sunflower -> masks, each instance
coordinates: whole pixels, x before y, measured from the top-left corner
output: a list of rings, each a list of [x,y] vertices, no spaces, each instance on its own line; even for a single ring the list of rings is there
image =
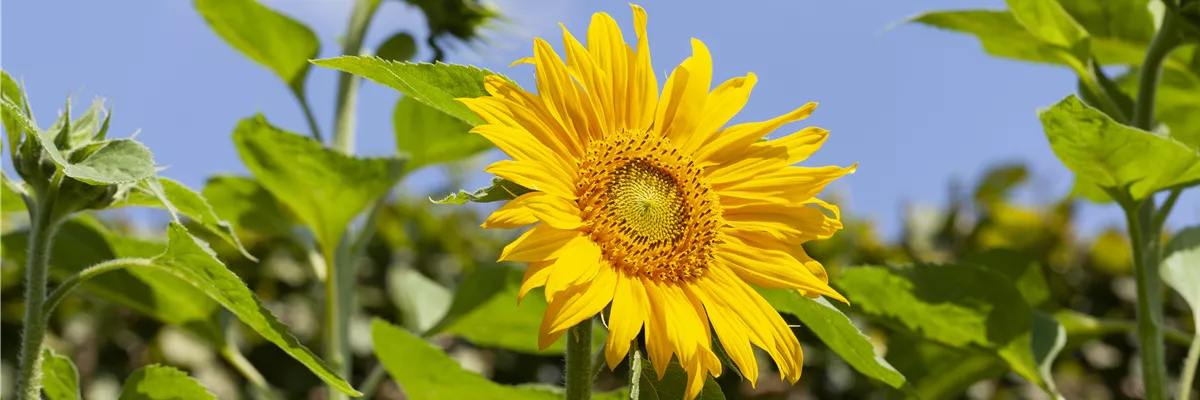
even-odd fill
[[[751,345],[761,348],[775,360],[783,377],[794,383],[800,378],[803,355],[797,338],[778,313],[752,287],[792,289],[811,297],[824,296],[846,301],[828,285],[827,272],[800,247],[804,241],[827,238],[842,227],[837,207],[813,197],[831,182],[856,168],[792,166],[816,152],[829,132],[813,126],[775,140],[762,140],[778,127],[810,116],[817,104],[812,102],[773,120],[724,126],[745,104],[757,79],[753,73],[726,81],[710,91],[713,67],[709,51],[701,41],[692,39],[693,54],[672,71],[660,93],[648,51],[645,10],[632,5],[637,36],[636,50],[626,44],[615,21],[604,12],[593,15],[585,47],[563,26],[566,64],[545,40],[535,39],[534,56],[512,63],[535,65],[537,94],[529,93],[497,76],[485,77],[487,96],[460,100],[488,123],[473,128],[512,158],[494,163],[483,170],[534,190],[510,201],[487,218],[483,228],[533,227],[503,249],[500,261],[529,262],[519,296],[542,285],[549,305],[541,324],[539,346],[546,349],[569,328],[609,307],[606,359],[611,369],[621,361],[640,332],[644,332],[646,351],[660,379],[674,355],[688,373],[687,398],[694,398],[708,375],[719,376],[723,367],[713,351],[712,332],[744,376],[754,383],[759,371]]]

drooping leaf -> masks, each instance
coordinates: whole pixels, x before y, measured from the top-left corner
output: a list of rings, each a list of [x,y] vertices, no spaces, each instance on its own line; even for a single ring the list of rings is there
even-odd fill
[[[186,329],[213,346],[224,346],[225,340],[218,319],[219,305],[194,286],[168,273],[155,269],[132,268],[113,271],[93,277],[81,287],[86,293],[117,303],[166,323]],[[60,225],[51,253],[50,278],[58,282],[88,267],[101,262],[123,257],[150,258],[162,253],[164,245],[123,236],[106,228],[92,217],[80,215]],[[8,233],[0,238],[4,258],[18,265],[25,265],[28,242],[28,230]]]
[[[215,400],[215,396],[199,383],[182,371],[172,367],[152,364],[135,371],[126,381],[122,389],[119,400]]]
[[[901,326],[928,339],[957,348],[976,346],[988,349],[1004,359],[1016,373],[1036,384],[1043,385],[1031,352],[1030,332],[1032,323],[1032,312],[1019,291],[1002,275],[971,265],[938,266],[930,265],[916,265],[898,269],[868,267],[847,269],[836,284],[858,310]]]
[[[502,385],[492,382],[477,374],[465,370],[453,359],[421,338],[376,318],[372,324],[372,337],[375,353],[390,375],[403,389],[409,400],[488,400],[561,399],[562,395],[553,391]]]
[[[991,352],[976,348],[955,348],[925,339],[909,332],[896,332],[889,335],[887,360],[901,373],[906,377],[911,384],[916,398],[927,400],[946,400],[959,398],[971,385],[981,380],[999,377],[1006,373],[1009,369],[1005,361]]]
[[[49,400],[81,400],[78,372],[70,358],[60,355],[46,346],[42,351],[43,392]]]
[[[460,160],[491,148],[492,144],[482,136],[469,133],[471,126],[458,119],[426,105],[406,95],[397,102],[393,115],[394,131],[399,152],[410,156],[407,168],[412,171],[428,165]]]
[[[437,204],[447,204],[460,205],[468,202],[485,203],[490,202],[511,200],[523,194],[533,191],[518,184],[499,177],[494,177],[490,186],[469,193],[463,190],[453,194],[448,195],[440,200],[430,200]]]
[[[140,182],[123,201],[117,203],[110,207],[137,206],[163,208],[174,214],[181,214],[191,219],[235,248],[250,260],[257,260],[244,247],[236,235],[231,224],[221,219],[215,212],[204,197],[177,181],[162,177],[156,177]]]
[[[489,95],[484,88],[484,77],[496,73],[468,65],[415,63],[390,61],[375,57],[343,56],[312,61],[316,65],[339,70],[363,77],[394,89],[427,105],[468,123],[473,126],[483,124],[483,120],[455,98],[472,98]]]
[[[303,93],[304,83],[309,67],[309,60],[316,57],[320,48],[320,43],[313,31],[300,22],[251,0],[194,0],[195,7],[217,34],[224,38],[228,43],[248,57],[271,70],[299,94]]]
[[[1165,248],[1161,274],[1164,282],[1179,293],[1188,303],[1192,310],[1196,323],[1200,325],[1200,227],[1190,227],[1179,232],[1174,236]]]
[[[858,330],[844,314],[823,298],[814,299],[801,295],[797,291],[784,289],[768,290],[759,289],[759,293],[778,311],[792,314],[799,318],[804,327],[814,332],[824,344],[840,356],[856,370],[865,375],[896,388],[902,388],[906,382],[904,377],[884,359],[876,355],[874,346],[865,335]]]
[[[356,396],[360,394],[292,336],[284,325],[267,309],[262,304],[254,293],[233,273],[222,264],[205,244],[191,236],[182,224],[171,222],[168,245],[165,253],[153,259],[153,264],[167,272],[194,285],[215,301],[223,306],[260,335],[299,361],[320,378],[341,392]]]
[[[23,115],[26,114],[27,106],[24,94],[19,84],[5,71],[0,71],[0,103],[11,103],[14,107],[13,111]],[[0,118],[5,129],[6,140],[10,153],[10,157],[14,154],[20,142],[24,126],[9,115],[9,112],[6,107],[0,114]]]
[[[1031,347],[1034,359],[1037,364],[1037,368],[1048,392],[1058,398],[1062,398],[1053,379],[1052,369],[1053,364],[1058,355],[1065,346],[1067,339],[1066,329],[1056,321],[1053,316],[1042,312],[1035,312],[1032,325],[1031,342]]]
[[[379,48],[376,52],[376,56],[385,60],[402,62],[411,60],[417,51],[415,39],[410,34],[403,32],[399,32],[388,38]]]
[[[293,218],[287,211],[265,188],[252,178],[228,175],[217,175],[209,178],[203,190],[203,197],[208,201],[216,215],[223,220],[227,221],[238,231],[244,233],[248,231],[267,237],[285,237],[290,235]]]
[[[453,295],[449,290],[415,270],[411,268],[396,268],[388,272],[388,291],[397,307],[403,314],[404,327],[414,332],[425,332],[434,326],[446,313],[449,309]]]
[[[910,19],[912,21],[939,28],[971,34],[976,36],[987,53],[995,56],[1042,63],[1063,64],[1074,61],[1073,57],[1065,57],[1062,49],[1051,44],[1044,42],[1025,29],[1010,11],[976,10],[964,10],[962,11],[941,11],[922,14]]]
[[[26,211],[26,206],[22,197],[21,193],[26,191],[21,187],[21,183],[9,180],[6,174],[0,173],[0,212],[6,213],[11,212]]]
[[[1172,187],[1192,185],[1200,181],[1200,152],[1189,148],[1178,142],[1152,133],[1117,123],[1100,111],[1084,105],[1073,94],[1049,109],[1040,110],[1039,115],[1052,149],[1061,161],[1079,177],[1100,186],[1128,193],[1134,200],[1143,199],[1160,190]]]
[[[673,359],[660,381],[651,362],[648,358],[643,358],[639,386],[640,390],[638,400],[661,400],[684,399],[686,394],[686,388],[688,377],[687,373],[677,361]],[[712,376],[708,375],[697,399],[702,400],[722,400],[726,398],[720,387]]]
[[[328,256],[333,254],[343,234],[353,219],[373,201],[387,194],[403,173],[404,160],[396,158],[357,158],[332,150],[302,136],[275,128],[261,115],[241,121],[234,133],[233,137],[243,161],[259,183],[312,229],[323,252]]]
[[[543,294],[538,290],[531,292],[518,304],[517,299],[523,275],[523,271],[504,264],[488,266],[480,266],[461,283],[454,293],[454,297],[449,309],[441,320],[426,332],[426,336],[444,333],[453,334],[467,339],[480,346],[497,347],[530,354],[552,355],[564,353],[565,340],[561,339],[543,351],[538,350],[537,338],[542,318],[548,306]],[[605,334],[598,323],[593,334],[593,344],[597,346],[604,342]]]

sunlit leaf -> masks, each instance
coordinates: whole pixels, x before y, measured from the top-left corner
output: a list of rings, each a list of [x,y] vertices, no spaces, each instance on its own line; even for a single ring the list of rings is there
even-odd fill
[[[548,305],[540,290],[531,291],[518,305],[517,299],[523,275],[523,271],[504,264],[479,267],[463,281],[455,291],[453,300],[443,319],[426,332],[426,337],[441,333],[455,334],[467,339],[480,346],[504,348],[524,353],[546,355],[563,354],[565,340],[560,339],[542,352],[538,350],[537,338],[542,318]],[[593,336],[594,346],[604,342],[605,334],[597,323]]]
[[[241,121],[234,133],[233,137],[243,161],[259,183],[312,229],[324,254],[331,256],[351,221],[373,201],[385,195],[401,177],[404,160],[395,158],[361,158],[349,156],[323,146],[319,143],[296,134],[284,131],[269,125],[265,118],[261,115]]]
[[[46,346],[42,351],[43,392],[49,400],[79,400],[81,397],[80,393],[78,372],[73,362],[67,357],[60,355]]]
[[[398,149],[402,154],[406,153],[410,156],[407,169],[414,170],[429,165],[460,160],[491,148],[492,144],[482,136],[469,133],[471,126],[452,116],[430,107],[406,95],[397,102],[393,115],[394,132]]]
[[[453,295],[448,289],[411,268],[393,268],[388,275],[388,291],[397,307],[403,314],[403,319],[405,327],[414,332],[425,332],[434,326],[448,311],[452,301]]]
[[[1088,38],[1088,32],[1081,26],[1066,11],[1058,1],[1030,0],[1007,0],[1006,2],[1014,18],[1032,35],[1042,41],[1066,49],[1074,49],[1084,43]],[[1084,47],[1084,57],[1086,57],[1088,49]]]
[[[415,40],[409,33],[399,32],[387,39],[379,48],[376,52],[376,56],[385,60],[394,61],[410,61],[415,54],[417,49]]]
[[[1056,398],[1060,398],[1057,387],[1053,379],[1052,368],[1055,360],[1066,344],[1067,336],[1065,329],[1051,316],[1042,312],[1035,312],[1032,325],[1031,338],[1031,346],[1034,359],[1037,364],[1037,368],[1048,392],[1054,394]]]
[[[421,338],[376,318],[372,324],[372,337],[375,353],[390,375],[402,387],[407,398],[413,400],[485,400],[562,399],[562,395],[553,391],[502,385],[492,382],[477,374],[465,370],[453,359]]]
[[[912,18],[912,21],[936,27],[975,35],[986,52],[995,56],[1034,62],[1082,66],[1080,62],[1065,49],[1043,41],[1025,29],[1010,11],[976,10],[965,10],[963,11],[943,11],[926,13]]]
[[[1165,125],[1169,131],[1169,136],[1194,149],[1200,149],[1200,96],[1195,95],[1200,92],[1200,65],[1187,70],[1175,69],[1164,69],[1161,73],[1155,100],[1155,120]],[[1131,69],[1128,73],[1116,79],[1121,91],[1128,96],[1136,95],[1140,69]],[[1193,57],[1200,57],[1200,46],[1197,46]],[[1185,53],[1182,48],[1176,53]]]
[[[758,291],[778,311],[792,314],[799,318],[803,327],[813,331],[822,341],[827,346],[863,375],[876,379],[895,388],[902,388],[905,383],[905,378],[883,358],[876,355],[874,345],[851,322],[844,314],[823,298],[812,299],[801,295],[796,290],[779,289]]]
[[[485,203],[490,202],[511,200],[523,194],[533,191],[518,184],[499,177],[494,177],[490,186],[469,193],[462,190],[456,193],[448,195],[440,200],[431,200],[437,204],[447,204],[460,205],[468,202]]]
[[[929,339],[954,347],[978,346],[992,350],[1007,362],[1014,371],[1032,382],[1042,385],[1041,379],[1031,352],[1030,331],[1032,323],[1032,312],[1019,291],[1002,275],[971,265],[937,266],[928,265],[917,265],[898,269],[867,267],[846,269],[836,284],[858,310],[900,325]]]
[[[1134,200],[1143,199],[1156,192],[1170,187],[1187,186],[1200,182],[1200,152],[1189,148],[1178,142],[1152,133],[1117,123],[1101,112],[1084,105],[1073,94],[1051,108],[1040,110],[1039,115],[1052,149],[1061,161],[1077,175],[1103,187],[1128,193]]]
[[[363,77],[392,88],[429,106],[455,117],[472,125],[479,125],[485,123],[482,119],[455,98],[471,98],[489,95],[484,88],[484,76],[495,74],[488,70],[465,65],[416,63],[390,61],[375,57],[344,56],[313,61],[316,65],[348,72]]]
[[[144,145],[131,139],[117,139],[99,143],[89,156],[78,162],[71,162],[56,145],[51,135],[38,129],[23,113],[19,106],[6,99],[1,101],[5,120],[11,120],[26,132],[34,133],[50,157],[62,170],[65,175],[93,185],[124,183],[132,183],[153,176],[156,172],[152,155]]]
[[[1190,227],[1177,233],[1168,244],[1164,251],[1166,255],[1163,261],[1161,274],[1164,282],[1179,293],[1188,303],[1192,310],[1196,323],[1200,325],[1200,227]]]
[[[155,177],[139,183],[123,201],[117,203],[110,207],[135,206],[153,207],[166,209],[173,214],[181,214],[191,219],[238,250],[249,259],[256,260],[244,247],[234,232],[232,226],[217,215],[204,197],[177,181],[162,177]],[[158,180],[158,187],[151,186],[151,180]]]
[[[152,364],[135,371],[126,381],[120,395],[119,400],[198,400],[215,399],[214,395],[196,381],[183,372],[175,368],[171,367]]]
[[[8,176],[0,171],[0,212],[8,213],[9,212],[17,212],[26,210],[26,206],[22,197],[21,193],[26,191],[21,187],[22,183],[9,180]]]
[[[1009,194],[1011,190],[1026,180],[1028,176],[1028,172],[1025,166],[1020,164],[1006,164],[993,167],[988,169],[984,176],[977,185],[974,196],[976,201],[982,204],[989,205],[1002,200]]]
[[[320,44],[315,34],[305,25],[289,17],[264,6],[253,0],[194,0],[195,7],[217,34],[249,58],[273,71],[297,93],[303,93],[304,82],[309,66],[308,60],[315,58],[319,52]]]
[[[203,190],[203,196],[211,205],[217,216],[231,224],[240,234],[250,230],[255,234],[267,237],[286,237],[291,234],[292,218],[284,206],[280,204],[265,188],[252,178],[227,175],[217,175],[209,178]]]
[[[1040,265],[1030,254],[1006,249],[995,249],[968,256],[966,261],[972,264],[983,267],[1004,276],[1021,294],[1026,303],[1035,308],[1051,307],[1051,295]]]
[[[0,71],[0,103],[7,102],[14,105],[14,111],[24,114],[28,107],[22,90],[19,84],[5,71]],[[0,115],[5,131],[7,145],[11,154],[16,151],[21,139],[21,132],[23,132],[23,125],[8,114],[10,112],[5,109]]]

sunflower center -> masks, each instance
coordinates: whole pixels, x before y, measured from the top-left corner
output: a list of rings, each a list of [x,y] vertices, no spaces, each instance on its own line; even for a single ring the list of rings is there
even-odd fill
[[[723,225],[718,199],[690,158],[680,154],[668,140],[648,132],[627,132],[593,142],[581,166],[580,188],[582,193],[579,202],[591,239],[600,246],[609,264],[628,273],[666,282],[690,281],[701,276],[712,261],[713,250],[719,243],[718,229]]]

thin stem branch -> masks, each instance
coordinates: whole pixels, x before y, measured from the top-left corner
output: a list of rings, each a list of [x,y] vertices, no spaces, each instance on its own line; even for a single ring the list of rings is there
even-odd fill
[[[360,392],[362,392],[364,400],[372,398],[377,390],[379,385],[383,382],[386,375],[386,370],[381,361],[373,367],[359,387]]]
[[[630,400],[638,400],[640,393],[640,383],[642,372],[643,362],[640,350],[640,346],[635,341],[631,347],[633,348],[628,352],[629,362]]]
[[[360,77],[346,72],[339,73],[333,144],[334,148],[346,154],[352,154],[354,150],[355,108]],[[348,56],[358,56],[361,51],[363,39],[377,8],[381,0],[357,0],[353,9],[348,27],[345,35],[342,54]]]
[[[53,311],[62,300],[76,288],[96,276],[108,272],[135,266],[153,266],[152,260],[143,258],[122,258],[105,261],[86,268],[64,280],[47,298],[43,311],[43,319],[48,322]]]
[[[293,90],[293,93],[297,99],[303,111],[313,139],[320,143],[324,142],[310,105],[308,103],[303,90]]]
[[[1191,387],[1197,371],[1197,365],[1200,360],[1200,337],[1194,338],[1189,348],[1188,354],[1186,358],[1181,376],[1181,387],[1178,399],[1185,400],[1189,399]]]
[[[325,287],[325,342],[326,360],[332,369],[343,379],[349,379],[352,372],[348,362],[347,349],[345,345],[343,320],[344,315],[341,311],[341,296],[346,295],[340,290],[339,283],[340,279],[338,271],[332,270],[326,272]],[[346,399],[349,397],[330,385],[326,398],[332,400]],[[326,265],[331,267],[337,265],[333,252],[326,252],[324,260]]]
[[[25,316],[20,353],[18,393],[20,400],[36,400],[41,398],[42,380],[42,347],[44,340],[47,320],[43,318],[50,257],[50,252],[59,221],[54,215],[54,208],[62,172],[57,171],[47,191],[39,196],[34,207],[29,210],[31,214],[31,228],[27,258],[25,289]]]
[[[275,399],[276,397],[269,385],[259,371],[245,357],[237,347],[237,346],[231,343],[221,349],[220,353],[235,369],[249,381],[256,392],[259,399]]]
[[[566,334],[566,400],[590,400],[592,392],[592,383],[594,376],[591,372],[591,352],[592,318],[587,318],[568,330]]]
[[[1153,220],[1154,225],[1161,227],[1165,224],[1167,218],[1181,194],[1182,189],[1172,189],[1163,203],[1155,213]]]

